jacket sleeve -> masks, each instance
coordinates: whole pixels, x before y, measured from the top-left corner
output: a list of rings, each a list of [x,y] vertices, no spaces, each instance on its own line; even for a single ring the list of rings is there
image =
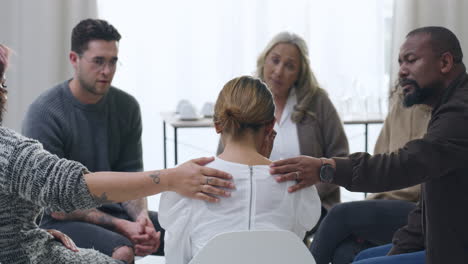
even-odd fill
[[[347,138],[342,123],[334,106],[329,98],[325,93],[320,97],[321,111],[324,112],[320,114],[323,118],[320,122],[320,127],[324,142],[322,142],[323,152],[323,157],[342,157],[349,154],[349,147]],[[319,195],[322,200],[324,206],[328,209],[335,204],[340,202],[340,194],[338,185],[326,183],[317,183],[316,187]]]
[[[320,120],[320,129],[322,129],[322,134],[324,138],[323,149],[324,157],[341,157],[349,155],[349,147],[348,142],[341,119],[340,119],[336,110],[328,96],[324,96],[320,99],[321,101],[324,120]]]
[[[430,121],[426,135],[421,139],[412,140],[395,152],[379,154],[372,156],[366,153],[355,153],[345,158],[334,158],[336,162],[336,174],[333,182],[353,191],[379,192],[404,188],[441,177],[457,174],[463,174],[468,168],[466,160],[468,153],[468,114],[462,104],[448,104],[440,107]]]
[[[395,232],[392,241],[393,246],[387,255],[394,255],[413,252],[420,251],[425,249],[422,222],[422,213],[421,202],[419,202],[416,207],[416,208],[412,210],[408,216],[408,221],[407,225],[401,228]]]

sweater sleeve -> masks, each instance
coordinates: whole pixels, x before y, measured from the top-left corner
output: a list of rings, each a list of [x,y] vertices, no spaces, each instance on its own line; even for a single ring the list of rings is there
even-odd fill
[[[79,209],[84,209],[96,207],[100,205],[95,201],[91,195],[84,179],[83,174],[87,169],[80,163],[63,159],[59,159],[56,155],[51,154],[43,149],[41,145],[36,141],[24,138],[20,138],[16,143],[9,159],[5,174],[5,180],[2,184],[2,189],[8,193],[13,194],[40,206],[52,208],[55,211],[61,211],[70,212]]]
[[[129,129],[126,129],[127,133],[126,134],[121,142],[123,148],[120,150],[119,159],[112,171],[124,171],[128,172],[141,171],[143,170],[142,143],[141,136],[142,138],[142,126],[141,113],[139,105],[137,101],[132,97],[125,102],[130,106],[126,108],[132,110],[129,116],[129,120],[125,122],[129,125]]]
[[[321,99],[323,107],[322,111],[324,112],[323,117],[324,115],[325,119],[321,121],[322,136],[324,134],[324,141],[323,145],[324,149],[323,157],[341,157],[345,156],[349,154],[349,147],[348,142],[341,119],[340,119],[336,110],[329,98],[325,94]]]
[[[63,122],[60,122],[58,116],[63,110],[52,109],[49,102],[45,102],[41,99],[37,99],[29,108],[22,123],[22,134],[27,137],[35,139],[41,142],[46,150],[62,158],[65,158],[65,140],[62,135],[67,134],[62,130],[66,129]]]

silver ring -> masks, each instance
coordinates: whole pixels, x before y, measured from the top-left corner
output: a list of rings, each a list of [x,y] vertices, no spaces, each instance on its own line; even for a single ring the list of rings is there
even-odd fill
[[[209,177],[207,177],[206,180],[206,185],[210,185],[211,178]]]
[[[295,179],[297,181],[299,177],[300,174],[299,171],[295,171],[297,172],[294,172],[296,176]]]

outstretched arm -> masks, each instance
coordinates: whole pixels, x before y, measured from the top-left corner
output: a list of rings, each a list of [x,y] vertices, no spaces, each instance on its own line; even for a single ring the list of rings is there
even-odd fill
[[[77,162],[60,159],[44,150],[39,143],[21,137],[17,137],[12,134],[4,137],[10,136],[12,141],[8,160],[4,162],[5,168],[0,186],[0,190],[6,194],[13,194],[41,206],[48,207],[53,211],[62,211],[69,212],[81,209],[89,209],[105,203],[121,202],[140,198],[165,191],[174,191],[188,197],[214,202],[218,201],[220,196],[230,196],[229,192],[219,187],[233,188],[233,182],[226,180],[232,178],[229,174],[203,166],[215,158],[202,158],[189,161],[175,168],[159,171],[137,172],[107,172],[85,173],[86,168]]]
[[[121,172],[98,172],[85,174],[84,177],[92,196],[101,203],[112,203],[132,200],[167,191],[173,191],[188,197],[212,202],[216,202],[220,199],[214,196],[230,196],[230,192],[224,190],[216,187],[230,188],[234,187],[232,182],[225,180],[233,178],[229,174],[210,168],[202,166],[214,160],[212,158],[200,158],[185,163],[175,168],[156,171],[138,172],[129,173]],[[208,181],[211,176],[214,179]]]

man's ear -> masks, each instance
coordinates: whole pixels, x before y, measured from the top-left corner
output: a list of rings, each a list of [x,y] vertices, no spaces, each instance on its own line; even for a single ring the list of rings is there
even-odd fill
[[[453,55],[449,52],[445,52],[441,54],[440,67],[441,65],[440,71],[444,74],[448,73],[452,70],[454,66],[454,62]]]
[[[219,123],[215,122],[214,124],[215,128],[217,134],[220,134],[222,132],[222,128]]]
[[[79,58],[79,56],[76,52],[72,51],[70,51],[69,56],[69,57],[70,62],[75,69],[77,66],[77,62]]]

